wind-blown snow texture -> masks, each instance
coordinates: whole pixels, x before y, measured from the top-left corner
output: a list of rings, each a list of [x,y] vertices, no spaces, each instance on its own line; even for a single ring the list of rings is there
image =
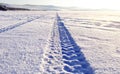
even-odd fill
[[[120,48],[120,25],[119,21],[120,21],[119,15],[120,17],[120,12],[116,11],[82,11],[80,12],[63,12],[59,13],[66,26],[66,27],[69,31],[77,44],[81,47],[81,50],[84,54],[87,60],[88,60],[95,72],[95,74],[120,74],[120,52],[119,54]]]
[[[13,11],[2,12],[1,10],[0,15],[0,74],[120,74],[120,41],[120,22],[119,15],[120,17],[120,12],[90,11],[86,11],[72,12],[73,11],[65,12],[60,11],[56,16],[56,12],[52,11]]]

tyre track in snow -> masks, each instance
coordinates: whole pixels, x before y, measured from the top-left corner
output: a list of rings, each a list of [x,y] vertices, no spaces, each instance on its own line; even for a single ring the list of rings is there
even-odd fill
[[[33,21],[40,18],[41,17],[35,17],[37,18],[27,20],[27,21],[16,23],[18,24],[11,25],[0,29],[0,33],[2,33],[13,29],[20,26]]]
[[[57,13],[56,17],[53,27],[53,29],[51,35],[51,39],[50,44],[48,48],[49,48],[51,49],[47,49],[44,51],[43,62],[43,70],[42,74],[94,74],[94,72],[92,68],[91,69],[90,65],[84,56],[85,55],[81,52],[81,48],[76,44],[74,40],[71,36],[69,32],[64,25],[64,24],[61,20],[59,15]]]
[[[69,73],[67,74],[94,74],[94,72],[92,68],[84,56],[84,55],[81,51],[81,49],[76,43],[67,29],[64,25],[64,24],[61,20],[60,16],[57,14],[57,22],[59,33],[59,35],[61,43],[62,52],[62,56],[64,68],[63,69]]]
[[[44,70],[42,74],[59,74],[63,71],[62,68],[63,67],[62,62],[62,56],[60,43],[59,36],[58,26],[56,24],[57,22],[55,18],[55,22],[54,22],[51,34],[51,38],[49,43],[50,43],[48,47],[49,48],[51,49],[47,49],[43,52],[45,53],[43,59],[44,57],[43,61],[44,63],[43,67],[44,65],[43,70]]]

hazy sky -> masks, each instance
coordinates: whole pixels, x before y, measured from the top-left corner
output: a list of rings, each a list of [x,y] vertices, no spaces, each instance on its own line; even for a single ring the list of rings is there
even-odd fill
[[[68,6],[73,7],[88,8],[97,9],[103,9],[101,8],[108,9],[120,9],[120,0],[0,0],[0,2],[4,3],[17,4],[27,4],[42,5],[50,5],[63,6],[70,7]]]

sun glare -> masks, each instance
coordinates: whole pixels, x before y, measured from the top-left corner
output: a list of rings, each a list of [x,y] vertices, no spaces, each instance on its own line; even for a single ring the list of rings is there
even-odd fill
[[[99,9],[120,9],[120,3],[119,5],[120,1],[120,0],[60,0],[60,3],[59,1],[55,3],[55,5],[64,6],[71,6],[75,7],[86,8]]]

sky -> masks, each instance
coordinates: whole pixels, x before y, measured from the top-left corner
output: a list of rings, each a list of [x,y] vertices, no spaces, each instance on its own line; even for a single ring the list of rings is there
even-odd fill
[[[99,9],[119,9],[120,11],[120,0],[0,0],[0,3],[4,3],[17,4],[21,4],[19,5],[23,4],[27,4],[40,5],[53,5],[57,6],[70,7],[75,7],[84,8]]]

